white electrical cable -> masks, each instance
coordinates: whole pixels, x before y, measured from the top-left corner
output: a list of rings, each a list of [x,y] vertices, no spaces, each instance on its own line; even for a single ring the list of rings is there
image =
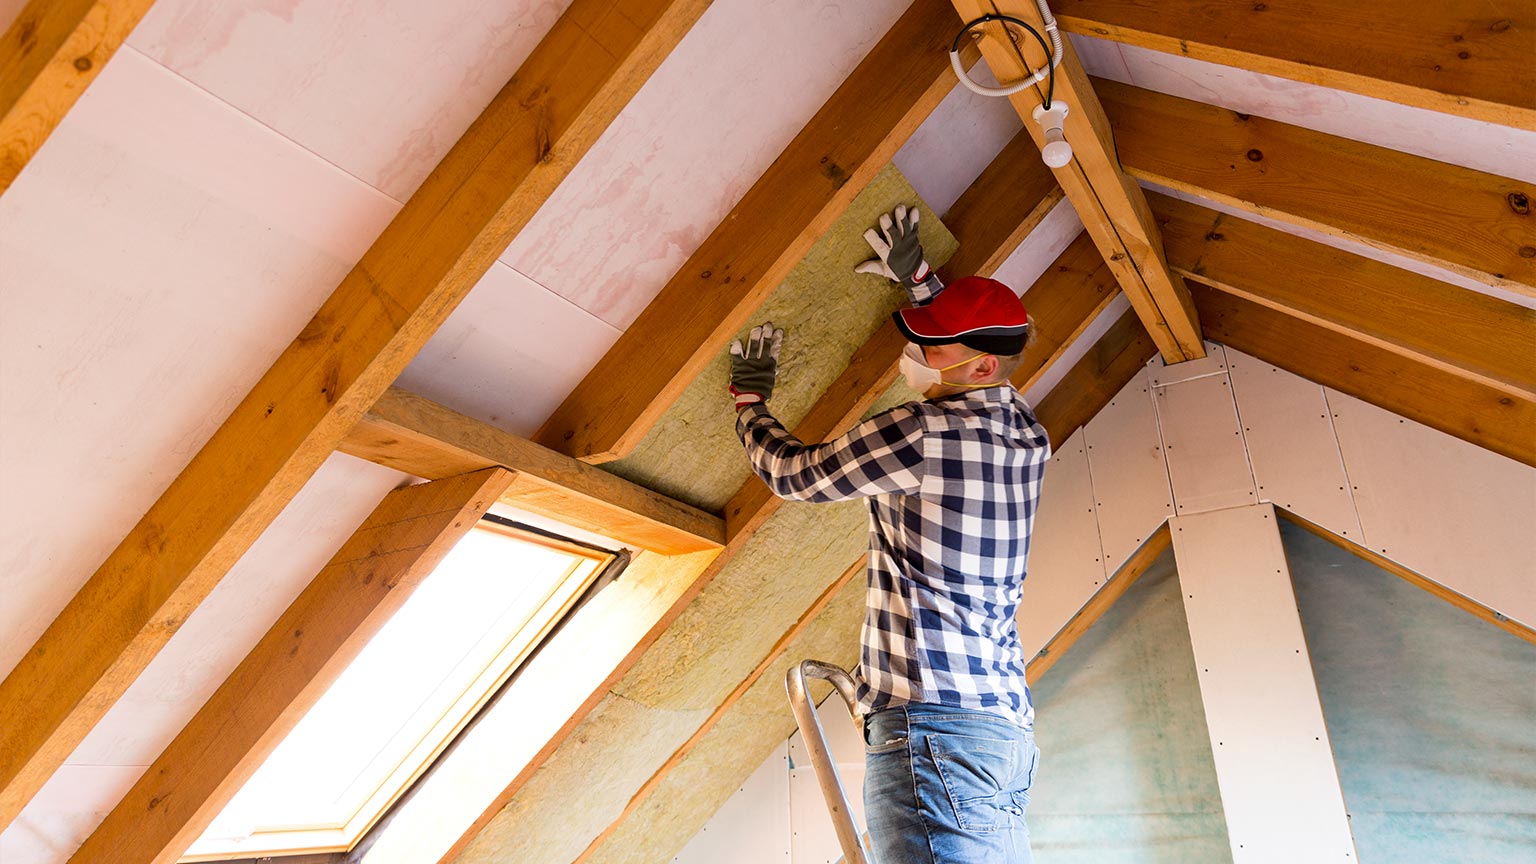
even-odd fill
[[[1020,81],[1006,86],[992,87],[979,84],[970,77],[961,60],[958,46],[951,49],[950,60],[959,80],[966,88],[979,95],[990,97],[1004,97],[1012,95],[1046,79],[1052,70],[1060,64],[1064,50],[1056,21],[1051,13],[1046,0],[1035,0],[1051,44],[1051,55],[1048,65],[1033,71],[1031,75]],[[993,16],[986,16],[981,20],[992,20]]]

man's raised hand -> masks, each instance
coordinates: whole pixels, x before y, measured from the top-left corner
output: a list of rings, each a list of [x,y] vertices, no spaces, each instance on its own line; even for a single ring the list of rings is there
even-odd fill
[[[731,373],[729,392],[734,399],[738,411],[750,405],[764,402],[771,395],[775,380],[777,363],[784,332],[767,321],[753,329],[745,340],[732,342],[730,349]]]
[[[924,282],[930,274],[930,269],[924,258],[918,230],[919,212],[916,207],[909,209],[904,205],[898,205],[891,214],[881,214],[878,228],[871,228],[864,233],[864,238],[877,256],[855,267],[855,272],[881,275],[910,289]]]

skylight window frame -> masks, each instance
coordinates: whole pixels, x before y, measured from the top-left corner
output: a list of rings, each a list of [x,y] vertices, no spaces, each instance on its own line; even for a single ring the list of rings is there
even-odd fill
[[[256,830],[237,844],[185,854],[178,862],[240,862],[265,858],[307,860],[348,853],[372,830],[427,772],[549,636],[558,629],[616,562],[627,560],[622,554],[488,513],[471,530],[500,535],[572,556],[574,560],[527,620],[474,676],[469,685],[430,725],[418,741],[374,787],[344,823],[322,822],[267,827]]]

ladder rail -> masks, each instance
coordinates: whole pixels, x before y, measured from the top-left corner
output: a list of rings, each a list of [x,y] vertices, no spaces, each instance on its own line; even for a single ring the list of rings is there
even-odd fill
[[[785,684],[792,711],[808,752],[847,864],[874,864],[872,857],[864,847],[848,799],[825,738],[816,707],[810,700],[807,679],[827,680],[842,698],[852,718],[857,716],[857,702],[855,686],[849,673],[837,666],[819,661],[807,659],[787,670]]]

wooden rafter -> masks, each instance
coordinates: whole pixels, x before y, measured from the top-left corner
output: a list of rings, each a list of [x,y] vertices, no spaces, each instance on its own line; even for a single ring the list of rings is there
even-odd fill
[[[534,436],[542,445],[592,462],[605,462],[628,454],[702,370],[748,322],[750,316],[951,89],[955,81],[946,58],[949,14],[943,0],[916,0],[726,217]]]
[[[1465,275],[1480,282],[1536,296],[1536,216],[1532,213],[1535,185],[1106,80],[1095,79],[1128,172],[1144,180],[1339,237],[1357,240]]]
[[[1195,283],[1192,289],[1209,337],[1309,380],[1333,388],[1384,409],[1524,463],[1536,467],[1536,402],[1510,396],[1502,389],[1465,378],[1414,357],[1393,351],[1245,298]]]
[[[968,275],[990,276],[1063,197],[1027,136],[1017,135],[951,207],[944,221],[960,244],[954,257],[940,271],[941,280]],[[838,378],[825,390],[793,432],[804,441],[820,442],[844,431],[860,419],[894,382],[906,340],[892,322],[887,321],[860,347]],[[724,508],[729,538],[754,531],[775,512],[781,503],[757,477],[749,478]]]
[[[1085,232],[1072,242],[1025,294],[1026,305],[1036,331],[1035,342],[1026,351],[1022,363],[1011,379],[1016,388],[1022,392],[1029,390],[1063,357],[1078,338],[1121,292],[1112,272],[1100,256],[1090,237]]]
[[[576,0],[250,393],[65,608],[0,686],[0,704],[23,707],[0,730],[0,830],[7,826],[202,600],[380,396],[707,6],[707,0]]]
[[[1140,187],[1122,169],[1107,120],[1088,77],[1069,42],[1063,41],[1064,57],[1056,70],[1053,97],[1069,105],[1064,130],[1073,152],[1070,164],[1053,172],[1165,359],[1171,364],[1205,356],[1198,318],[1182,280],[1169,270],[1163,256],[1162,243]],[[1046,63],[1046,54],[1034,40],[998,23],[980,26],[982,52],[997,79],[1005,83],[1019,80]],[[953,0],[963,22],[971,22],[987,14],[1007,14],[1043,29],[1036,5],[1030,0]],[[1030,135],[1042,149],[1046,142],[1040,125],[1032,119],[1033,110],[1044,101],[1047,86],[1043,82],[1009,97]]]
[[[1536,7],[1525,0],[1418,2],[1384,5],[1378,0],[1334,0],[1328,3],[1233,3],[1214,8],[1201,0],[1056,0],[1051,5],[1063,29],[1077,33],[1513,127],[1536,129],[1536,66],[1531,65],[1532,33],[1536,31]]]
[[[627,546],[672,555],[720,547],[724,542],[723,519],[575,459],[463,415],[408,391],[391,387],[337,447],[342,452],[427,479],[436,479],[498,465],[516,471],[516,477],[500,499],[506,504],[609,537]]]
[[[78,864],[107,861],[125,864],[175,864],[257,769],[437,564],[509,485],[512,473],[494,468],[391,491],[297,598],[70,859]]]
[[[154,0],[31,0],[18,14],[0,40],[0,194],[4,193],[149,9]]]
[[[1437,367],[1452,374],[1502,390],[1514,399],[1536,400],[1536,311],[1177,199],[1155,194],[1148,196],[1162,226],[1170,265],[1185,277]]]

